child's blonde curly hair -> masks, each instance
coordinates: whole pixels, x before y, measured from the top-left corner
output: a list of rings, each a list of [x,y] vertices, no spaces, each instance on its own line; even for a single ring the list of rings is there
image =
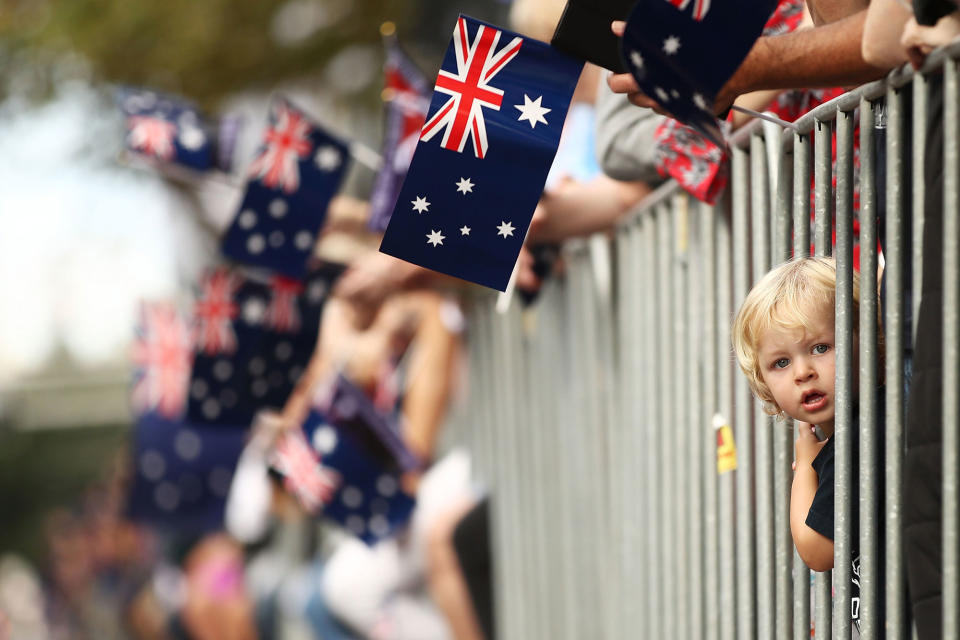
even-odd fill
[[[769,388],[763,380],[758,355],[760,339],[769,328],[778,327],[789,330],[801,329],[812,326],[825,313],[833,314],[835,306],[836,262],[831,258],[804,257],[791,260],[771,270],[752,288],[738,311],[732,327],[732,344],[739,366],[745,375],[754,394],[762,403],[765,411],[771,415],[782,415],[782,411],[775,401]],[[853,303],[852,316],[854,333],[859,334],[859,274],[853,273]]]

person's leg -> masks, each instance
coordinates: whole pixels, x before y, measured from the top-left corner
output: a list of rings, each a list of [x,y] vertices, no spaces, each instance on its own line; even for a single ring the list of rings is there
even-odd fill
[[[453,545],[468,588],[477,618],[486,640],[494,640],[494,618],[491,543],[489,517],[489,497],[485,497],[461,520],[454,530],[453,537]]]
[[[445,512],[436,516],[427,535],[427,572],[429,589],[434,600],[443,613],[456,640],[482,640],[483,634],[475,614],[469,591],[453,545],[453,534],[456,527],[467,513],[474,507],[476,501],[471,498],[465,498]]]

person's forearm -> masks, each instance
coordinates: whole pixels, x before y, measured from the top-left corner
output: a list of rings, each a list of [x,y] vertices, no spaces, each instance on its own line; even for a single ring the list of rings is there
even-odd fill
[[[806,519],[818,486],[818,477],[810,464],[798,462],[791,489],[790,510],[790,527],[795,546],[802,560],[813,570],[823,571],[833,567],[833,542],[807,526]]]
[[[530,232],[530,242],[557,242],[569,238],[587,235],[610,228],[637,202],[651,190],[649,186],[638,182],[628,183],[620,182],[604,176],[600,176],[588,182],[574,182],[561,186],[553,193],[545,194],[542,203],[547,210],[544,222]]]
[[[750,91],[769,89],[785,89],[803,87],[826,87],[858,85],[882,77],[884,70],[868,64],[863,58],[861,44],[866,16],[866,9],[835,22],[812,28],[779,35],[759,38],[728,84],[737,95]]]

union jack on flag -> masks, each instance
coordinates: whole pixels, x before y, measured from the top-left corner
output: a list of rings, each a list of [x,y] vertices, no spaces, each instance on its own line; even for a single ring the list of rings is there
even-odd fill
[[[341,477],[339,473],[322,465],[319,455],[306,440],[302,429],[288,430],[280,437],[274,448],[271,465],[284,476],[284,487],[293,494],[308,512],[315,513],[325,504],[330,502],[341,483]]]
[[[693,11],[692,17],[696,21],[702,21],[708,12],[710,5],[710,0],[667,0],[672,5],[683,11],[690,5],[692,1]]]
[[[154,156],[165,161],[171,160],[175,152],[174,139],[177,132],[177,125],[157,116],[133,116],[128,119],[128,143],[131,148],[145,155]]]
[[[329,203],[339,188],[349,165],[349,147],[316,124],[302,111],[285,99],[279,97],[274,100],[263,144],[250,169],[244,195],[235,218],[223,237],[222,246],[224,255],[239,262],[268,269],[294,279],[301,279],[307,274],[307,264],[324,221]]]
[[[273,189],[282,188],[287,194],[298,190],[300,178],[299,162],[310,154],[313,148],[309,135],[313,128],[303,114],[293,109],[285,101],[276,101],[273,108],[274,123],[266,130],[264,145],[250,167],[249,172],[250,176],[261,180],[265,186]]]
[[[194,311],[196,327],[196,343],[199,350],[209,355],[221,353],[231,353],[236,350],[237,344],[236,337],[231,324],[239,311],[234,301],[234,294],[240,283],[238,277],[226,269],[217,269],[204,279],[201,291],[195,304]]]
[[[166,418],[174,419],[180,417],[185,409],[193,355],[191,335],[186,320],[170,303],[142,304],[132,354],[134,377],[131,401],[135,411],[139,415],[154,411]]]
[[[499,111],[503,100],[504,90],[488,84],[518,53],[523,43],[523,38],[515,37],[503,48],[496,50],[502,33],[497,29],[481,24],[473,40],[469,39],[466,18],[460,16],[453,37],[456,65],[456,73],[440,69],[434,90],[452,96],[425,124],[421,133],[421,140],[428,141],[443,130],[441,145],[446,149],[463,152],[468,137],[472,140],[475,157],[485,158],[489,146],[483,112],[484,107]]]
[[[282,332],[297,332],[300,327],[300,316],[297,305],[299,296],[303,291],[303,286],[299,281],[281,276],[275,276],[270,280],[271,294],[271,301],[266,313],[266,324],[272,329]]]

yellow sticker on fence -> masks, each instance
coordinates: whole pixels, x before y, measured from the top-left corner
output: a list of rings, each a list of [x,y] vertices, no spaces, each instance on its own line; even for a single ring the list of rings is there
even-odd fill
[[[732,429],[725,418],[719,414],[716,414],[713,419],[713,425],[716,433],[717,449],[717,473],[720,474],[737,469],[737,456],[733,433]]]

